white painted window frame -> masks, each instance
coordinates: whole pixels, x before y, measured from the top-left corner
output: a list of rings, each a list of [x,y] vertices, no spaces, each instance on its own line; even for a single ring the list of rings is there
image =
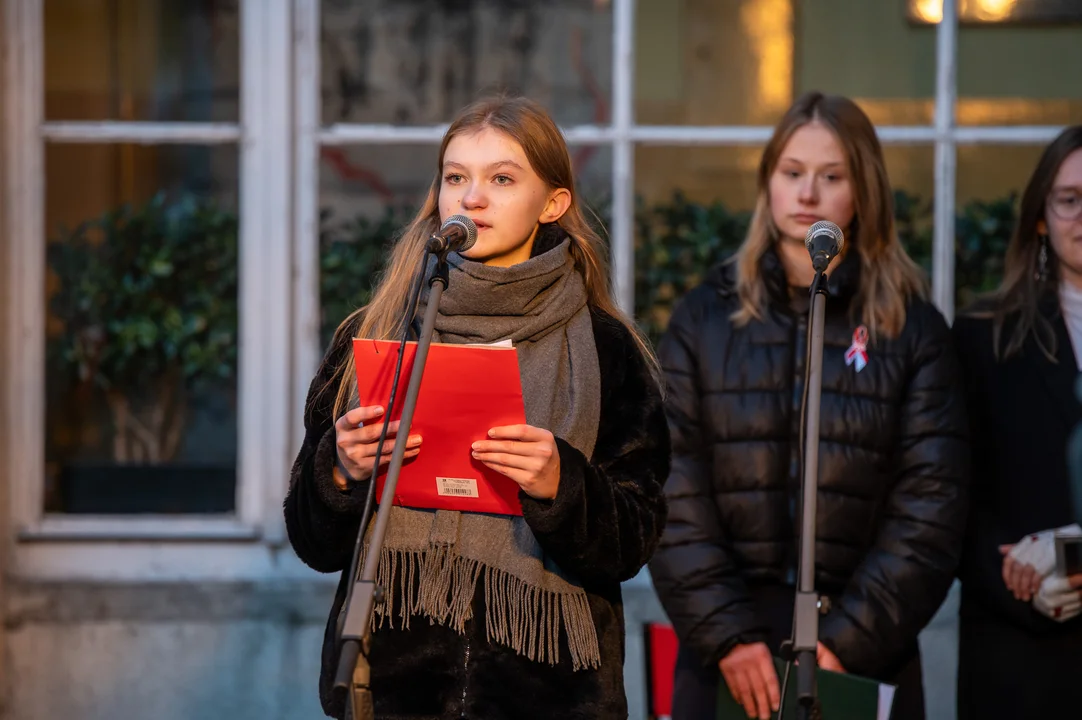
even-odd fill
[[[0,441],[3,452],[0,477],[10,493],[15,575],[36,578],[174,579],[186,576],[237,578],[288,575],[300,567],[280,552],[285,540],[280,506],[294,452],[290,443],[291,396],[281,390],[291,384],[292,342],[292,88],[293,0],[240,0],[240,123],[137,122],[44,122],[43,0],[0,0],[5,17],[5,144],[3,155],[6,206],[11,208],[2,230],[9,248],[0,281],[9,291],[5,301],[2,411],[8,432]],[[45,358],[44,143],[105,143],[235,145],[239,154],[239,321],[237,509],[233,516],[79,516],[43,513]]]
[[[616,290],[621,306],[628,312],[633,307],[634,249],[634,149],[637,145],[700,146],[741,146],[766,144],[774,128],[767,126],[655,126],[634,124],[634,33],[635,0],[612,0],[614,35],[612,64],[612,125],[581,125],[562,129],[570,144],[606,144],[612,147],[612,226],[610,230]],[[918,145],[935,147],[935,185],[933,275],[933,298],[949,320],[953,317],[954,275],[954,231],[956,146],[975,144],[1040,144],[1050,142],[1063,126],[1004,126],[958,127],[955,122],[957,46],[957,0],[944,0],[942,20],[937,26],[937,51],[935,113],[933,125],[879,126],[876,130],[883,145]],[[438,144],[448,125],[401,127],[382,124],[335,124],[322,128],[314,139],[321,145],[400,144]],[[298,197],[314,194],[318,200],[318,182],[298,185]],[[298,372],[312,369],[298,364]]]
[[[304,573],[287,544],[281,514],[290,463],[302,437],[301,408],[319,358],[319,153],[321,146],[416,143],[437,146],[447,126],[404,127],[355,124],[321,125],[319,0],[241,0],[241,118],[239,123],[43,122],[42,0],[0,0],[5,14],[5,142],[4,153],[6,262],[0,264],[4,292],[3,392],[0,479],[11,492],[12,524],[16,532],[15,573],[46,578],[102,577],[140,579],[281,577]],[[45,516],[42,511],[44,468],[44,194],[44,142],[237,144],[240,153],[241,275],[240,320],[238,510],[235,517],[152,518]],[[638,145],[748,146],[765,144],[773,129],[765,126],[650,126],[634,124],[634,0],[613,0],[612,124],[564,127],[569,143],[609,145],[612,149],[612,253],[618,298],[625,310],[633,307],[634,148]],[[958,32],[956,0],[946,0],[937,33],[936,108],[933,125],[877,127],[883,144],[935,146],[934,299],[949,319],[953,316],[954,272],[953,264],[956,146],[963,144],[1037,144],[1052,140],[1060,126],[957,127],[954,118]]]

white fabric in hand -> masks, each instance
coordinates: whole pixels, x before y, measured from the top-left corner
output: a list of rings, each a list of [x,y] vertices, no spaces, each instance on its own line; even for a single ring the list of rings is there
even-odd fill
[[[1044,578],[1051,574],[1055,568],[1055,530],[1046,530],[1039,533],[1029,535],[1016,543],[1009,552],[1009,557],[1019,564],[1033,566],[1038,576]]]
[[[1038,576],[1043,578],[1048,576],[1054,571],[1056,563],[1055,548],[1055,536],[1067,536],[1082,535],[1082,528],[1077,524],[1071,524],[1063,527],[1051,529],[1029,535],[1017,542],[1009,552],[1009,556],[1017,562],[1024,565],[1032,565],[1036,571]]]
[[[1061,622],[1071,619],[1082,613],[1082,593],[1077,589],[1071,587],[1067,578],[1060,575],[1050,575],[1043,580],[1039,590],[1033,600],[1033,606],[1039,612],[1054,620]]]

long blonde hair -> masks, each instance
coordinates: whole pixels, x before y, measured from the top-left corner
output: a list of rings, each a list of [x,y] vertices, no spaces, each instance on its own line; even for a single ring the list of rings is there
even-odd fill
[[[1022,196],[1018,220],[1006,252],[1004,277],[1000,286],[992,296],[993,340],[995,358],[1003,360],[1020,352],[1028,336],[1032,335],[1038,347],[1050,361],[1056,362],[1057,338],[1051,322],[1039,312],[1040,301],[1045,294],[1057,290],[1060,281],[1058,275],[1059,261],[1049,245],[1049,238],[1040,236],[1038,224],[1044,219],[1049,196],[1060,168],[1069,155],[1082,148],[1082,124],[1065,128],[1045,149],[1029,180]],[[1005,343],[1002,337],[1007,318],[1017,314],[1017,319]],[[1039,255],[1043,245],[1046,250],[1046,264],[1042,278]]]
[[[758,168],[756,205],[746,238],[734,258],[737,270],[737,289],[742,307],[732,316],[736,325],[745,325],[753,319],[763,319],[767,290],[760,271],[760,259],[781,236],[773,220],[769,199],[769,184],[780,157],[793,133],[806,124],[818,121],[834,133],[845,152],[854,198],[854,219],[846,235],[846,246],[859,252],[861,263],[860,281],[856,300],[862,311],[861,321],[873,336],[897,337],[905,324],[907,303],[911,296],[927,297],[927,286],[923,271],[906,253],[898,240],[895,227],[893,199],[880,144],[871,121],[857,105],[847,98],[812,92],[799,97],[779,123],[764,151]]]
[[[572,162],[566,143],[556,124],[541,106],[525,97],[500,97],[481,99],[464,109],[450,125],[440,145],[434,175],[423,205],[395,243],[388,263],[369,304],[352,313],[339,325],[332,342],[332,348],[353,337],[391,339],[401,332],[402,318],[407,309],[409,291],[423,257],[425,242],[439,227],[440,220],[438,203],[444,156],[448,145],[455,136],[472,134],[487,128],[502,132],[519,144],[532,168],[550,189],[566,188],[571,194],[570,206],[556,223],[571,237],[570,254],[584,281],[589,305],[618,320],[629,330],[646,359],[651,371],[656,375],[657,362],[642,333],[620,308],[613,297],[605,244],[586,220],[575,190]],[[357,391],[353,354],[346,351],[331,381],[337,380],[338,389],[334,405],[334,416],[339,417]]]

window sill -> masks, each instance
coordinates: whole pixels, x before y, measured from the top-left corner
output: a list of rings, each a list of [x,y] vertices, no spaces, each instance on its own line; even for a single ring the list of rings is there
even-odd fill
[[[78,541],[166,541],[171,540],[197,542],[210,541],[255,541],[260,539],[261,534],[258,528],[245,524],[232,516],[194,516],[114,515],[76,516],[53,515],[46,516],[34,526],[21,529],[16,537],[19,542]]]

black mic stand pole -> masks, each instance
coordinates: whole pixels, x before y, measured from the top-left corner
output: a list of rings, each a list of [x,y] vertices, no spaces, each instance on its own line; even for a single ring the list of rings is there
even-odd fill
[[[815,589],[815,558],[821,387],[825,305],[827,292],[825,270],[831,259],[824,253],[817,253],[813,260],[816,275],[811,288],[811,296],[807,379],[803,434],[804,444],[801,510],[802,514],[799,550],[798,583],[795,597],[791,654],[797,660],[796,681],[799,720],[810,720],[819,716],[816,676],[817,665],[818,619],[820,611],[820,599]]]
[[[403,441],[395,443],[372,534],[360,576],[348,598],[340,636],[341,648],[334,688],[348,688],[346,717],[355,720],[374,720],[374,708],[370,690],[370,666],[368,661],[371,621],[375,604],[383,600],[385,589],[376,586],[375,579],[380,555],[386,536],[394,496],[407,444]],[[442,294],[448,283],[447,248],[438,253],[435,272],[429,282],[431,288],[404,401],[397,438],[407,438],[410,429]],[[394,408],[389,407],[385,410],[389,417]],[[359,532],[363,534],[367,528],[361,527]]]

